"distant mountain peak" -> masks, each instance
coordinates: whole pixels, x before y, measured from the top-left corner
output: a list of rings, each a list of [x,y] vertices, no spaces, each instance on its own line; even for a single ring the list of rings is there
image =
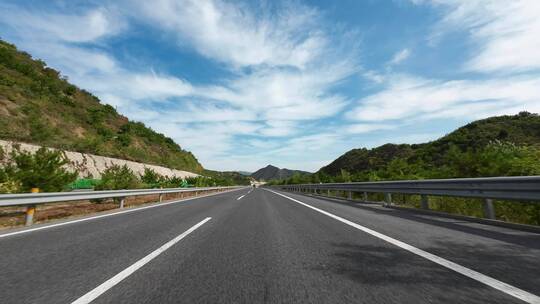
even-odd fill
[[[286,179],[296,174],[310,174],[309,172],[298,170],[291,170],[285,168],[281,169],[270,164],[263,168],[262,168],[251,174],[251,178],[252,177],[257,180],[266,180],[264,181]]]

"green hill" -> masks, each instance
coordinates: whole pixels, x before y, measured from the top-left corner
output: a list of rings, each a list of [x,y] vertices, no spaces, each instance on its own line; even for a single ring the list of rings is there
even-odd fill
[[[404,174],[400,177],[407,178],[464,177],[487,176],[498,173],[505,175],[532,174],[540,164],[540,160],[530,164],[530,171],[525,167],[520,171],[504,171],[502,167],[497,171],[490,171],[486,168],[474,171],[474,161],[483,161],[488,162],[489,157],[501,158],[506,155],[508,159],[496,159],[484,165],[489,166],[500,165],[504,162],[515,161],[515,166],[523,166],[528,165],[522,162],[528,160],[534,161],[534,156],[540,144],[540,115],[523,112],[517,115],[493,117],[472,122],[437,140],[427,143],[410,145],[406,144],[387,144],[371,149],[362,148],[350,150],[328,165],[318,170],[320,175],[338,176],[344,171],[356,175],[356,180],[365,180],[399,178],[391,170],[397,170]],[[465,168],[468,164],[472,168]],[[460,166],[464,168],[455,168]]]
[[[308,175],[311,173],[304,171],[296,170],[292,170],[285,168],[281,169],[272,165],[267,165],[267,166],[256,171],[249,176],[255,179],[261,181],[280,180],[287,179],[295,175]]]
[[[195,172],[202,173],[203,167],[191,152],[184,150],[171,139],[146,127],[143,123],[131,121],[116,112],[113,107],[100,103],[99,99],[88,92],[71,84],[57,71],[46,66],[43,61],[32,59],[29,54],[17,50],[15,46],[0,40],[0,139],[26,142],[56,148],[119,158]]]
[[[441,178],[481,177],[496,176],[521,176],[540,175],[540,115],[522,112],[517,115],[493,117],[472,122],[437,140],[421,144],[387,144],[371,149],[362,148],[349,151],[312,175],[296,176],[286,180],[273,182],[282,184],[393,180],[407,180]],[[536,203],[495,201],[497,219],[511,222],[540,225],[540,205]],[[464,198],[430,197],[430,208],[433,210],[478,217],[483,217],[483,206],[481,200]],[[418,208],[420,204],[420,196],[399,194],[394,196],[394,204]],[[370,193],[367,199],[379,201],[383,200],[383,195],[379,193]]]

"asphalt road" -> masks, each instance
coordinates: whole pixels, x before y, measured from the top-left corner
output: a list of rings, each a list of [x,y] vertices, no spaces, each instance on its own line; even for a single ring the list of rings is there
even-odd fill
[[[182,202],[14,235],[0,237],[0,303],[89,303],[178,303],[519,303],[534,302],[540,294],[540,234],[525,232],[362,204],[343,203],[281,192],[296,201],[263,189],[244,189]],[[435,258],[447,260],[489,279],[486,283],[443,266],[411,250],[405,250],[406,245],[430,254]],[[498,289],[491,285],[496,279],[507,284]],[[399,241],[399,247],[384,237]],[[360,225],[368,230],[364,231],[350,225]],[[512,291],[525,296],[520,299]]]

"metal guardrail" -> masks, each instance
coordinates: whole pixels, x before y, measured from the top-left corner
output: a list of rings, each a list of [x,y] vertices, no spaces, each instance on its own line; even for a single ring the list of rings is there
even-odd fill
[[[230,187],[212,187],[190,188],[176,188],[154,189],[113,190],[97,191],[54,192],[46,193],[34,193],[12,194],[0,194],[0,207],[13,206],[27,206],[26,217],[26,225],[31,225],[33,221],[36,205],[41,204],[62,202],[114,198],[118,198],[120,202],[119,207],[123,209],[126,197],[149,195],[159,195],[159,202],[161,202],[164,194],[177,193],[190,193],[194,192],[197,196],[199,193],[231,190],[243,187],[241,186],[232,186]]]
[[[421,205],[423,209],[429,209],[429,201],[428,196],[446,196],[476,198],[480,198],[484,199],[484,217],[491,219],[495,219],[495,214],[493,204],[493,199],[528,201],[540,201],[540,176],[522,176],[518,177],[502,177],[442,179],[396,181],[366,182],[338,183],[314,184],[281,185],[277,187],[283,190],[291,191],[319,193],[321,191],[327,191],[328,196],[331,191],[341,191],[348,192],[348,198],[351,199],[353,192],[359,192],[363,193],[363,199],[367,201],[367,193],[385,193],[385,204],[391,204],[392,200],[391,196],[393,193],[402,194],[412,194],[421,195]]]

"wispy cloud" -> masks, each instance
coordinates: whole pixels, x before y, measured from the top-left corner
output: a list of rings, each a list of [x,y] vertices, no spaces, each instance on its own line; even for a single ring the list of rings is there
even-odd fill
[[[10,24],[27,37],[44,41],[58,41],[78,43],[87,42],[93,42],[99,39],[114,35],[125,29],[126,24],[122,18],[114,12],[103,8],[91,9],[83,13],[77,14],[69,14],[53,12],[42,12],[37,10],[31,10],[21,9],[13,5],[7,4],[0,5],[2,18],[4,23]]]
[[[539,111],[540,81],[540,54],[537,50],[540,45],[540,21],[537,17],[540,12],[540,2],[532,0],[506,1],[429,0],[417,0],[412,2],[417,5],[429,5],[442,11],[444,18],[434,25],[430,39],[443,39],[445,34],[458,30],[466,30],[471,44],[471,57],[462,59],[463,71],[486,73],[480,77],[462,77],[451,79],[435,79],[423,77],[413,73],[405,74],[398,74],[391,71],[371,72],[382,86],[380,91],[359,99],[357,107],[347,115],[350,119],[364,121],[375,121],[414,119],[438,119],[445,118],[474,119],[494,115],[515,113],[519,111]],[[389,64],[396,64],[407,58],[409,54],[406,48],[395,54]]]
[[[366,123],[356,123],[358,124],[353,124],[346,127],[345,131],[350,134],[357,134],[370,133],[374,131],[387,130],[391,130],[397,128],[398,126],[394,124],[388,124]]]
[[[316,27],[320,15],[315,9],[298,4],[279,7],[275,13],[254,14],[250,7],[238,3],[234,4],[223,1],[208,1],[186,0],[182,1],[166,0],[139,1],[133,6],[136,18],[158,25],[162,28],[172,32],[178,36],[179,44],[187,44],[202,54],[210,58],[238,67],[258,65],[274,65],[292,66],[302,69],[323,52],[328,46],[329,42],[325,33]],[[272,10],[267,6],[268,11]]]
[[[434,36],[439,37],[448,32],[459,30],[466,30],[470,34],[472,42],[479,47],[472,58],[464,64],[464,68],[468,70],[488,73],[491,72],[528,71],[540,69],[540,52],[537,51],[540,46],[540,2],[535,0],[520,0],[510,1],[488,0],[479,1],[459,0],[434,0],[430,1],[417,1],[417,4],[429,3],[434,6],[443,8],[446,12],[443,20],[438,23],[435,28]]]
[[[464,80],[455,80],[447,81],[433,80],[403,75],[398,75],[387,82],[384,90],[361,99],[357,108],[347,116],[353,120],[372,121],[397,120],[417,118],[447,117],[476,118],[503,113],[513,113],[524,110],[539,111],[538,95],[540,97],[540,77],[518,76],[508,79]]]
[[[405,48],[395,54],[392,58],[389,63],[389,65],[396,65],[402,62],[407,59],[410,55],[410,50],[406,48]]]

